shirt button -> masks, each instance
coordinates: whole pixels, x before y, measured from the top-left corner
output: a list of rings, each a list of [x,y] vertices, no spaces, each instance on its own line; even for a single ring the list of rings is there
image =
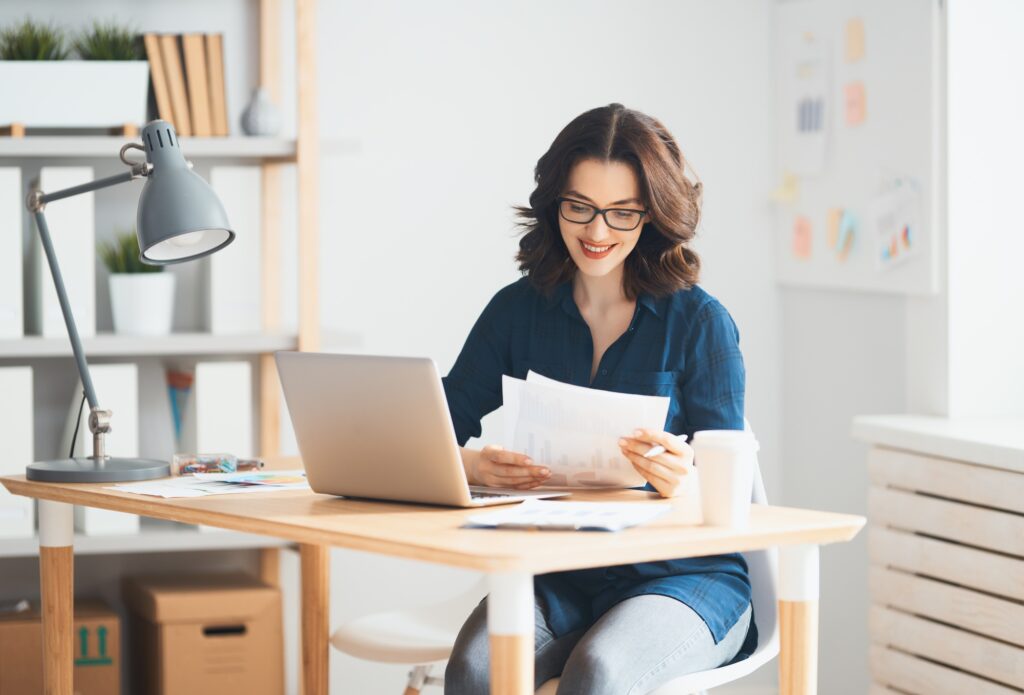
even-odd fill
[[[602,369],[600,373],[601,373],[602,376],[606,376],[607,374],[607,369]]]

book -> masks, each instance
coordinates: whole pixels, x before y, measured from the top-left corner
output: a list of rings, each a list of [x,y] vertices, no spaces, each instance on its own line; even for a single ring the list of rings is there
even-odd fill
[[[217,136],[229,136],[229,130],[226,99],[226,91],[223,44],[223,34],[205,34],[207,59],[212,135]]]
[[[189,33],[181,36],[181,43],[192,126],[192,134],[199,137],[209,137],[212,133],[210,114],[210,103],[204,38],[202,34]]]
[[[31,367],[26,366],[0,367],[0,393],[4,394],[0,402],[0,419],[3,423],[4,436],[3,454],[0,458],[0,475],[24,474],[26,466],[34,461],[33,396],[33,372]],[[13,494],[0,486],[0,538],[29,537],[34,536],[34,504],[31,498]]]
[[[254,453],[252,379],[252,364],[247,361],[212,361],[197,363],[188,404],[185,409],[181,446],[182,451],[197,453],[224,452],[240,457],[251,457]]]
[[[160,35],[160,41],[161,55],[163,59],[166,79],[169,89],[174,117],[174,125],[179,136],[192,136],[192,129],[189,102],[186,89],[185,74],[183,69],[178,37],[174,35]]]
[[[237,234],[233,243],[208,258],[208,273],[207,326],[211,333],[220,335],[258,332],[262,330],[262,287],[260,270],[262,266],[261,172],[258,166],[213,166],[210,170],[210,184],[218,196]]]
[[[0,167],[0,248],[4,249],[0,257],[0,338],[22,338],[24,333],[23,292],[22,280],[23,276],[22,236],[23,230],[23,195],[21,185],[21,170],[17,167]]]
[[[56,201],[46,207],[45,214],[50,235],[79,334],[83,337],[94,336],[96,332],[95,231],[95,194],[91,192]],[[46,337],[68,339],[66,327],[48,262],[39,239],[38,231],[33,220],[31,227],[33,242],[29,289],[29,332]],[[55,167],[43,166],[33,187],[49,193],[90,182],[95,178],[92,167]]]
[[[139,457],[139,406],[138,367],[135,363],[90,365],[90,371],[100,407],[112,411],[111,431],[105,435],[105,447],[107,455],[121,457]],[[87,457],[93,453],[92,435],[88,427],[89,411],[88,401],[81,409],[81,420],[77,419],[84,392],[80,380],[76,380],[59,452],[59,456]],[[137,515],[89,507],[75,506],[75,528],[86,535],[111,535],[139,533],[140,521]],[[75,423],[78,422],[78,437],[74,438]]]
[[[161,53],[159,36],[153,33],[148,33],[143,36],[143,40],[151,75],[151,87],[156,109],[156,117],[170,122],[177,128],[172,106],[172,102],[163,59]]]

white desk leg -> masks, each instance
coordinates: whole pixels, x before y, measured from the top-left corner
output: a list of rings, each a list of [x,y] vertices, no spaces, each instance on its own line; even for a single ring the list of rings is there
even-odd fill
[[[43,691],[45,695],[72,695],[73,689],[73,536],[74,532],[73,505],[45,500],[39,500],[40,580],[42,617],[43,658]]]
[[[816,695],[817,689],[819,566],[819,547],[815,545],[797,545],[779,547],[779,618],[780,638],[779,677],[780,695]]]
[[[490,653],[490,692],[494,695],[532,695],[534,691],[534,645],[535,641],[533,577],[530,573],[516,572],[489,574],[488,622]]]

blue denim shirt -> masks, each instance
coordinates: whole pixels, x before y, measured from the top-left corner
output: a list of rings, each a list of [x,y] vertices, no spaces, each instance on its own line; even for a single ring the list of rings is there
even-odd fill
[[[546,298],[525,277],[499,291],[488,304],[471,331],[458,358],[443,383],[459,445],[481,434],[481,418],[502,405],[501,375],[525,378],[529,370],[564,382],[605,390],[672,397],[664,430],[692,437],[695,431],[709,429],[744,429],[745,370],[736,326],[724,306],[698,286],[658,298],[641,294],[628,330],[606,350],[591,383],[593,349],[591,333],[575,303],[570,282],[564,283]],[[618,602],[638,595],[657,594],[683,601],[705,620],[717,645],[750,604],[751,594],[747,565],[739,553],[551,573],[535,577],[535,589],[546,608],[550,627],[557,636],[585,627]],[[734,661],[748,657],[757,645],[757,633],[752,620],[747,639]]]

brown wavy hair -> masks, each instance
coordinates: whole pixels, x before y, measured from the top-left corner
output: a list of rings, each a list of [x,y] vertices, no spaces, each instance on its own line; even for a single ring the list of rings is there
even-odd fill
[[[556,199],[562,195],[573,166],[583,159],[620,162],[631,166],[639,182],[642,200],[648,212],[636,246],[624,262],[624,292],[630,300],[642,293],[664,296],[693,285],[699,280],[700,258],[688,245],[700,220],[702,186],[699,181],[691,182],[685,174],[687,164],[674,138],[659,120],[616,103],[585,112],[571,121],[558,135],[536,166],[534,176],[536,187],[529,197],[529,207],[515,206],[521,237],[516,258],[519,268],[543,294],[550,296],[555,287],[573,277],[577,269],[560,234]]]

